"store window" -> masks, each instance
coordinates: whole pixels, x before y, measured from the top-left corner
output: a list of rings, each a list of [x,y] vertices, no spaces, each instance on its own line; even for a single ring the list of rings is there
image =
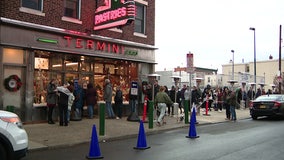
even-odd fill
[[[34,101],[35,105],[46,105],[46,99],[47,93],[46,91],[48,83],[53,79],[57,79],[58,83],[58,87],[67,81],[72,83],[76,80],[79,80],[79,84],[83,87],[87,87],[85,85],[92,82],[97,89],[99,96],[99,101],[103,99],[103,93],[104,83],[105,79],[110,79],[113,87],[113,94],[115,94],[116,88],[118,85],[120,86],[124,96],[124,101],[128,101],[128,95],[131,82],[138,80],[138,74],[137,67],[139,63],[122,60],[117,60],[102,58],[84,56],[51,52],[35,50],[37,51],[34,51],[35,55],[34,64]]]
[[[76,19],[80,19],[81,5],[81,0],[64,0],[64,16]]]
[[[22,0],[22,7],[23,7],[36,10],[41,11],[42,11],[43,7],[42,8],[43,4],[43,0]]]
[[[130,83],[133,81],[137,81],[138,79],[138,73],[137,68],[138,64],[134,62],[132,62],[121,60],[101,59],[97,58],[95,62],[95,73],[94,78],[97,89],[98,90],[99,100],[103,100],[103,91],[104,83],[105,79],[110,79],[111,82],[113,87],[113,94],[115,94],[116,88],[118,86],[120,86],[121,91],[122,89],[124,101],[128,101],[129,100],[128,93],[129,95]]]
[[[146,6],[142,4],[138,3],[136,3],[136,11],[135,22],[135,26],[134,31],[138,33],[145,34],[145,28],[146,24],[145,26],[146,18]]]

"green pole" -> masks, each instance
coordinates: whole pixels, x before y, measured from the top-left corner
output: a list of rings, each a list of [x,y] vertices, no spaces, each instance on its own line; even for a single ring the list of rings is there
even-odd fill
[[[184,102],[184,106],[185,120],[185,124],[189,124],[189,120],[188,118],[189,114],[188,116],[189,107],[189,105],[188,107],[189,102],[190,101],[186,100]]]
[[[105,103],[100,103],[99,108],[100,106],[99,110],[99,114],[100,112],[99,117],[99,125],[100,123],[99,130],[99,134],[100,136],[104,136],[105,134]]]
[[[154,122],[153,117],[153,103],[154,105],[153,101],[149,101],[149,105],[148,108],[149,106],[148,114],[149,128],[149,129],[153,129],[153,120]]]

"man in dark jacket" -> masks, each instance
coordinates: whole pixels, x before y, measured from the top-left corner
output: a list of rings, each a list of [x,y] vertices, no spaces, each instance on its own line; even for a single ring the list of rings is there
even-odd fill
[[[86,103],[88,110],[88,115],[91,120],[93,117],[94,111],[94,107],[97,103],[97,92],[95,88],[94,89],[93,84],[89,83],[87,86],[86,95]]]

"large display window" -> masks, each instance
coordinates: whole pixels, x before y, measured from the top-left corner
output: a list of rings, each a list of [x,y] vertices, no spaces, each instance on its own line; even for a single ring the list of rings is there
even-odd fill
[[[103,101],[103,93],[104,83],[105,79],[110,79],[113,86],[113,95],[115,95],[116,88],[119,84],[123,93],[124,101],[128,101],[129,88],[132,81],[137,81],[138,79],[137,63],[123,60],[118,60],[102,58],[86,56],[79,55],[65,54],[53,52],[41,51],[37,50],[34,51],[35,55],[34,80],[34,104],[40,104],[44,105],[46,102],[46,90],[47,86],[51,79],[57,79],[59,86],[67,81],[72,83],[75,79],[79,81],[81,86],[85,88],[87,83],[93,83],[97,90],[99,97],[99,101]]]

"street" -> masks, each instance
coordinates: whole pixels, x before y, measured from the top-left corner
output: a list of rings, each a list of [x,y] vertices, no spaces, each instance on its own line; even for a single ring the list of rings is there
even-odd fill
[[[172,130],[160,134],[146,135],[147,143],[151,148],[144,150],[137,150],[133,149],[137,143],[137,138],[126,139],[102,143],[99,143],[101,154],[106,160],[124,159],[141,160],[189,160],[238,160],[242,159],[251,160],[257,160],[261,159],[270,160],[277,160],[284,159],[283,151],[284,145],[284,119],[271,119],[263,118],[256,121],[249,119],[234,122],[216,123],[218,124],[196,126],[196,130],[200,138],[192,139],[185,138],[189,132],[188,128]],[[22,160],[60,160],[64,159],[73,160],[84,160],[89,153],[90,144],[83,144],[79,145],[31,152]]]

